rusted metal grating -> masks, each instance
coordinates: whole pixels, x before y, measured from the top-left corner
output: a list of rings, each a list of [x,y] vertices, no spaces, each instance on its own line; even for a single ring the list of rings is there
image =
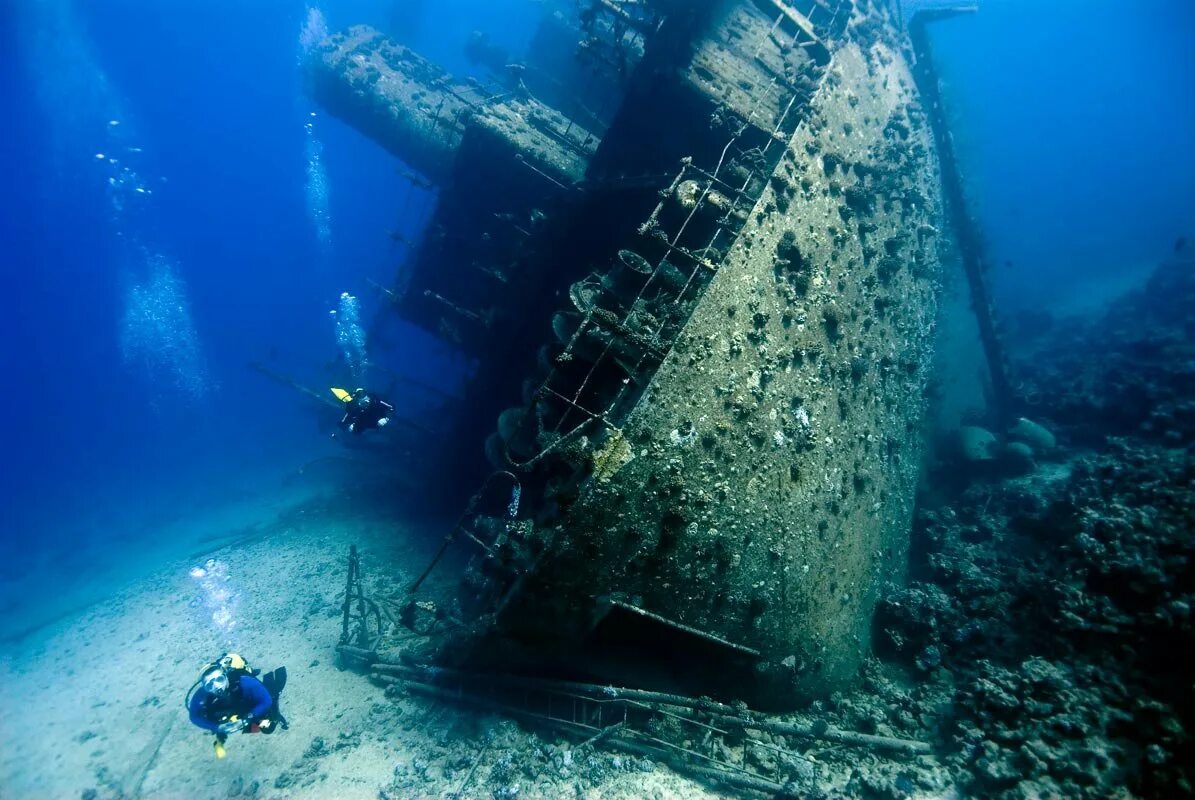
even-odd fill
[[[677,261],[687,261],[692,267],[682,287],[675,293],[674,302],[681,303],[704,271],[715,272],[720,265],[696,255],[703,252],[717,252],[724,239],[727,252],[737,236],[741,223],[731,226],[730,219],[717,227],[708,241],[698,248],[685,247],[682,239],[715,186],[722,188],[738,203],[753,200],[745,195],[747,187],[760,175],[751,170],[740,187],[728,183],[720,176],[728,154],[744,133],[745,125],[728,141],[714,170],[703,169],[686,160],[648,219],[640,228],[641,235],[654,237],[664,245],[664,254],[654,266],[648,279],[628,306],[629,310],[620,323],[623,328],[629,327],[633,310],[649,289],[659,286],[661,270],[668,264],[675,266]],[[560,372],[553,366],[536,395],[564,400],[566,407],[551,429],[552,442],[529,459],[518,461],[507,452],[506,456],[511,465],[528,470],[545,456],[572,438],[591,421],[600,420],[613,429],[622,423],[614,413],[633,386],[627,381],[603,410],[587,408],[580,399],[610,354],[612,340],[602,350],[590,369],[572,391],[556,385]],[[702,191],[676,232],[670,235],[661,229],[660,220],[667,204],[674,201],[677,189],[690,175],[701,179]],[[771,164],[770,150],[788,141],[784,134],[791,125],[790,119],[797,107],[798,95],[793,93],[773,132],[761,149],[763,163]],[[587,314],[557,359],[562,363],[572,360],[574,346],[594,322],[592,314]],[[782,87],[774,77],[757,98],[751,114],[769,99],[771,93]],[[575,418],[573,413],[579,413],[585,418],[571,430],[568,426]],[[664,326],[662,322],[654,335],[663,338]],[[675,341],[664,341],[665,356]],[[632,371],[637,372],[645,366],[641,358]]]

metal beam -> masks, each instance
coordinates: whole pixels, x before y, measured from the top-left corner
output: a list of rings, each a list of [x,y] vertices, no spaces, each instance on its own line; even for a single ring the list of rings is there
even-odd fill
[[[915,55],[914,76],[923,95],[933,131],[941,167],[942,184],[946,199],[948,216],[954,229],[991,381],[993,411],[1002,426],[1010,425],[1018,403],[1008,371],[1006,359],[998,333],[987,279],[983,239],[974,218],[968,210],[961,173],[945,113],[940,83],[934,62],[932,48],[926,27],[927,23],[974,12],[976,6],[966,5],[917,12],[909,21],[909,33]]]

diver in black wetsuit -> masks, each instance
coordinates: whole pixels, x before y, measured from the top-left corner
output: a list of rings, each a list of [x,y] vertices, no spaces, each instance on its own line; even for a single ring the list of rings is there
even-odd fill
[[[345,414],[339,425],[351,433],[358,434],[368,429],[385,427],[391,420],[394,410],[393,406],[361,388],[357,389],[351,394],[342,389],[333,388],[332,393],[346,405]]]

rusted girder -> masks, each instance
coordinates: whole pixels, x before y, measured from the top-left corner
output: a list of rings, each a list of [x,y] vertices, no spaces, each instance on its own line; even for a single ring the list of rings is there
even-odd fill
[[[778,14],[791,34],[796,38],[797,42],[810,52],[816,62],[820,65],[828,64],[830,59],[830,50],[823,41],[808,18],[783,0],[754,0],[756,6],[766,13],[771,14]]]
[[[909,23],[909,34],[915,55],[914,76],[923,95],[934,136],[940,162],[942,187],[947,201],[949,221],[954,229],[989,374],[993,409],[1002,426],[1010,424],[1015,414],[1017,402],[1004,352],[997,329],[987,277],[983,239],[974,218],[968,210],[960,169],[945,114],[940,84],[933,58],[932,47],[926,26],[930,22],[974,12],[976,8],[973,4],[955,7],[926,10],[914,14]]]

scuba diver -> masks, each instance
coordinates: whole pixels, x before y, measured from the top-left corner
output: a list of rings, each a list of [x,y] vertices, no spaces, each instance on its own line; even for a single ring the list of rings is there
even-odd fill
[[[382,428],[390,422],[394,410],[393,406],[359,388],[351,393],[339,388],[331,388],[332,394],[346,406],[345,414],[339,424],[351,433],[358,434],[372,428]]]
[[[286,668],[280,667],[259,679],[260,671],[252,669],[240,655],[228,653],[205,667],[189,692],[185,702],[192,724],[216,734],[214,749],[217,758],[225,758],[224,743],[229,735],[236,732],[269,734],[280,728],[285,729],[289,727],[279,708],[279,694],[286,684]]]

